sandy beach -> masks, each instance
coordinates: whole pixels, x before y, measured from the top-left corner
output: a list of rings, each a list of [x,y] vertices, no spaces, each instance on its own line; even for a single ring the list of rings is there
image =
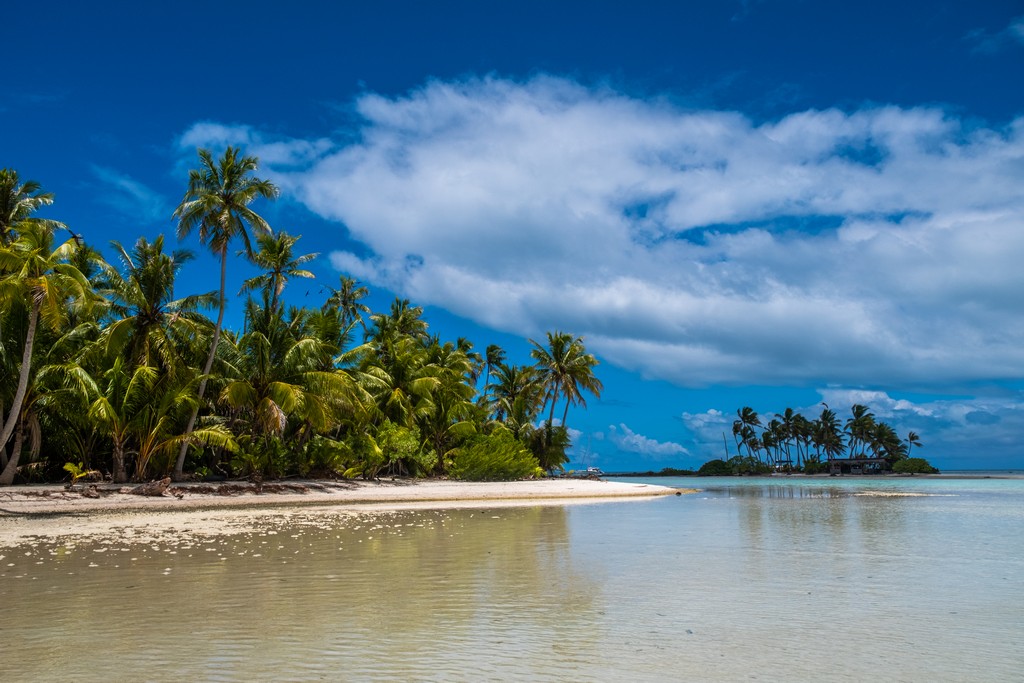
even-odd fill
[[[102,534],[129,527],[168,531],[178,527],[206,533],[252,527],[269,517],[291,516],[316,517],[372,511],[429,508],[500,507],[578,503],[672,495],[678,490],[654,485],[573,479],[549,479],[512,482],[465,482],[438,480],[275,482],[260,486],[245,482],[175,484],[162,496],[141,496],[127,492],[134,487],[108,484],[77,486],[72,491],[58,485],[10,487],[0,490],[0,545],[11,546],[25,539]]]

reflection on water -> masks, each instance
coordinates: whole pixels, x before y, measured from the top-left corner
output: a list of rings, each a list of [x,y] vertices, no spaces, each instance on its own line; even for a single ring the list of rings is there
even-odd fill
[[[763,679],[776,680],[1018,680],[1024,663],[1024,484],[988,492],[946,483],[941,496],[857,496],[859,485],[753,485],[721,485],[690,496],[574,506],[324,515],[324,511],[270,517],[258,528],[223,535],[184,530],[145,543],[115,535],[55,545],[41,542],[0,549],[0,593],[4,680],[74,679],[343,680],[623,680],[650,681]]]

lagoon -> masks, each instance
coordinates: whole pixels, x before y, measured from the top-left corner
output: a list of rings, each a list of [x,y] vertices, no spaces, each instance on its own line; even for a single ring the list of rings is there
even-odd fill
[[[650,483],[703,488],[695,495],[587,504],[393,511],[318,508],[270,511],[254,525],[199,511],[194,523],[157,533],[133,534],[130,515],[111,533],[76,536],[71,518],[68,538],[0,543],[0,598],[4,680],[415,680],[672,681],[685,680],[1019,680],[1024,661],[1024,481],[1015,479],[881,478],[788,478],[654,479]]]

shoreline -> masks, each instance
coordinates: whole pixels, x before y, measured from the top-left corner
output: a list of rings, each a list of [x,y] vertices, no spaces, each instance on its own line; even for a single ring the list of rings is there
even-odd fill
[[[136,485],[100,484],[81,484],[69,489],[63,485],[25,485],[0,488],[0,530],[3,520],[23,516],[56,516],[85,513],[127,511],[170,511],[240,507],[264,507],[322,505],[351,506],[431,503],[443,508],[450,504],[502,501],[529,504],[553,500],[576,500],[662,496],[676,493],[677,489],[658,485],[577,479],[550,479],[507,482],[468,482],[448,480],[395,479],[380,481],[326,481],[308,480],[271,482],[257,484],[241,481],[172,484],[164,495],[137,495],[128,492]]]
[[[547,506],[650,499],[685,492],[665,486],[589,480],[551,479],[510,482],[467,482],[443,480],[345,481],[305,481],[267,483],[258,491],[257,485],[244,482],[226,482],[220,485],[189,483],[173,484],[168,495],[141,496],[123,492],[134,487],[109,484],[80,487],[72,492],[59,485],[28,485],[0,489],[0,548],[42,541],[64,540],[74,542],[113,536],[146,540],[173,534],[213,535],[244,532],[273,527],[283,520],[303,520],[307,523],[324,523],[331,519],[400,511]],[[101,497],[95,498],[81,495],[92,488]]]

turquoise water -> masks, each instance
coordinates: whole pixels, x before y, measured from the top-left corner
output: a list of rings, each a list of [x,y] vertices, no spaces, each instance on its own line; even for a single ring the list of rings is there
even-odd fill
[[[38,539],[5,548],[0,524],[0,589],[3,678],[7,680],[370,680],[713,681],[755,680],[818,681],[1020,681],[1024,670],[1024,481],[994,479],[658,479],[655,483],[704,488],[701,493],[646,500],[568,506],[353,513],[325,509],[269,512],[254,525],[235,526],[211,513],[166,533],[138,533],[137,519],[112,519],[109,533],[57,541]]]

